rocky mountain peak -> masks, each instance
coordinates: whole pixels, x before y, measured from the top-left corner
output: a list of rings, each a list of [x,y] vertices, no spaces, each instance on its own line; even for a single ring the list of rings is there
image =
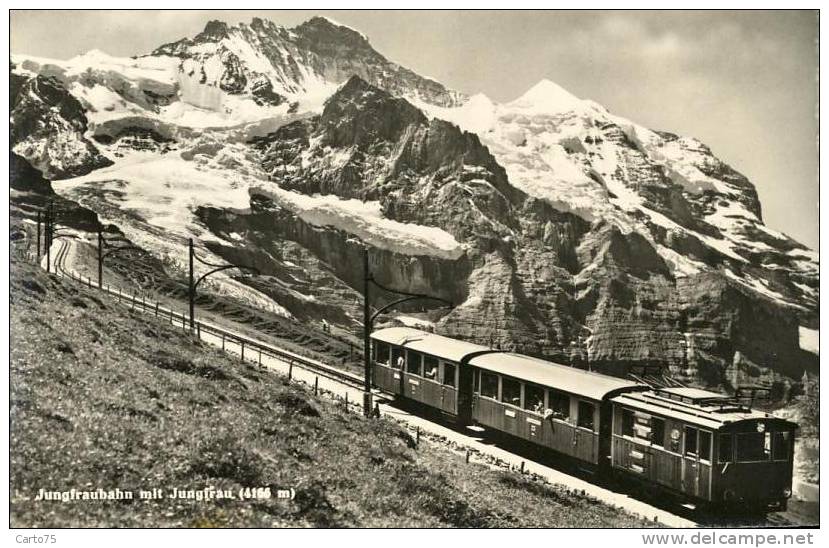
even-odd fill
[[[358,31],[334,21],[326,17],[316,16],[294,28],[293,31],[300,35],[306,36],[319,42],[338,42],[369,47],[369,43],[367,37]]]
[[[392,96],[386,92],[370,84],[358,76],[352,76],[326,103],[321,119],[323,125],[328,128],[327,134],[329,142],[333,145],[344,146],[369,144],[379,140],[395,142],[404,130],[412,124],[424,124],[428,121],[424,114],[405,100]]]
[[[227,23],[217,20],[210,20],[207,24],[202,32],[195,37],[195,41],[200,42],[217,42],[227,37],[229,29]]]

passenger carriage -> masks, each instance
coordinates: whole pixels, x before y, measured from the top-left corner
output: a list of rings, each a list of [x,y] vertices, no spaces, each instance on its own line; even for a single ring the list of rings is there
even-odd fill
[[[608,398],[626,390],[643,390],[647,387],[628,380],[601,375],[513,353],[493,352],[475,356],[467,361],[473,375],[472,419],[477,423],[535,443],[577,460],[591,468],[609,464],[610,447],[602,439],[609,439],[612,416]]]
[[[400,327],[379,330],[372,333],[373,384],[385,392],[406,398],[438,409],[446,413],[468,419],[468,414],[463,411],[469,408],[472,395],[471,371],[467,369],[461,372],[461,362],[470,356],[491,351],[488,347],[437,335],[411,328]],[[402,368],[397,364],[402,361]]]
[[[461,424],[475,424],[522,439],[575,459],[583,467],[632,480],[694,502],[763,509],[784,508],[791,491],[794,437],[798,425],[749,408],[730,397],[694,388],[656,389],[641,383],[587,371],[405,327],[381,329],[372,333],[373,384],[387,393],[426,405],[452,416]]]
[[[792,487],[793,452],[796,424],[750,408],[733,398],[708,391],[691,388],[667,388],[643,392],[622,394],[612,398],[614,418],[612,462],[614,469],[647,484],[660,486],[693,501],[719,506],[785,509]]]

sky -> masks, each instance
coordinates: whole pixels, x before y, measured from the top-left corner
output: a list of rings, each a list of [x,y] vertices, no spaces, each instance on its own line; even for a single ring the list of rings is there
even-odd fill
[[[483,93],[497,101],[512,101],[543,78],[550,79],[581,98],[593,99],[614,112],[648,127],[697,138],[709,146],[715,155],[748,177],[757,187],[766,224],[817,250],[819,226],[818,133],[818,14],[813,11],[668,11],[327,11],[39,11],[11,10],[11,52],[64,59],[95,48],[119,57],[146,53],[164,43],[197,34],[211,18],[234,24],[258,16],[291,27],[315,15],[326,15],[367,35],[374,48],[389,59],[467,94]]]

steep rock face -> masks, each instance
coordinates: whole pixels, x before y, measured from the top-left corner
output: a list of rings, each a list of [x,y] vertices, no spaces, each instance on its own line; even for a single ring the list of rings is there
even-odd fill
[[[309,194],[317,193],[332,194],[345,198],[379,199],[386,217],[400,221],[441,227],[460,240],[479,238],[486,240],[485,248],[492,249],[509,241],[509,234],[517,225],[510,209],[525,197],[508,184],[504,172],[475,136],[461,131],[455,126],[439,120],[428,121],[422,113],[406,101],[392,96],[357,77],[353,77],[327,102],[321,117],[285,126],[273,134],[252,140],[252,144],[262,153],[262,166],[281,187]],[[483,208],[488,214],[483,216],[475,208]],[[444,207],[435,209],[435,203],[442,203]]]
[[[36,169],[24,158],[11,151],[9,155],[10,179],[10,185],[11,189],[21,192],[38,194],[44,196],[50,196],[55,194],[50,182],[44,178],[41,172]]]
[[[87,121],[84,110],[80,104],[56,79],[39,75],[29,78],[12,73],[10,90],[11,120],[10,143],[14,152],[25,158],[49,178],[63,178],[86,173],[111,164],[84,135],[87,129]]]
[[[200,219],[217,235],[240,234],[245,240],[245,245],[218,251],[227,259],[254,266],[263,274],[277,278],[278,282],[266,289],[297,318],[306,319],[323,317],[350,327],[362,317],[362,300],[360,295],[363,285],[363,246],[343,231],[327,227],[314,226],[264,196],[253,195],[250,213],[237,213],[211,208],[201,208],[198,213]],[[425,256],[410,256],[374,247],[371,251],[369,266],[374,276],[385,285],[412,292],[425,292],[459,304],[466,299],[466,286],[456,282],[469,276],[470,265],[466,255],[454,260]],[[389,296],[379,292],[374,298],[374,307],[386,302]],[[413,309],[418,311],[423,305],[419,302]]]
[[[370,46],[368,39],[360,33],[323,17],[316,17],[295,28],[294,32],[298,35],[297,44],[315,55],[314,63],[316,68],[327,80],[343,82],[355,75],[397,96],[407,96],[412,95],[428,103],[448,107],[460,104],[464,98],[462,94],[447,89],[441,84],[428,78],[424,78],[410,70],[386,59]]]

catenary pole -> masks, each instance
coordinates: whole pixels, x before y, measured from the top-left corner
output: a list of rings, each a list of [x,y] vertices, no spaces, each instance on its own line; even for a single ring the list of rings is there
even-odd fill
[[[194,286],[194,245],[193,240],[191,237],[189,240],[189,304],[190,326],[191,330],[195,328],[194,315],[195,288]]]
[[[369,305],[369,291],[371,276],[369,269],[369,261],[368,248],[366,247],[363,254],[364,292],[363,322],[364,326],[363,340],[364,352],[364,416],[369,417],[372,409],[371,378],[370,347],[370,335],[372,327],[372,323]]]
[[[103,254],[103,236],[101,231],[99,228],[98,233],[98,288],[101,289],[102,288]]]

